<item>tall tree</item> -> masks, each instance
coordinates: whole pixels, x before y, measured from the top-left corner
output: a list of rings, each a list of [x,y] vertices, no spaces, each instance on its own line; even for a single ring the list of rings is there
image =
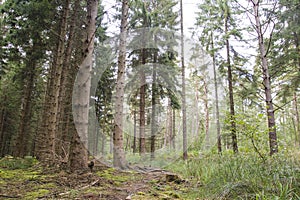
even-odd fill
[[[53,59],[50,67],[45,97],[42,123],[38,137],[37,154],[38,158],[42,161],[51,163],[55,161],[55,140],[57,128],[57,121],[59,98],[59,93],[61,76],[63,65],[63,57],[65,49],[65,44],[68,20],[70,8],[70,1],[68,0],[64,2],[62,9],[58,32],[58,38],[53,54]]]
[[[216,63],[216,59],[215,52],[213,51],[211,51],[211,55],[213,60],[213,77],[214,83],[215,101],[216,117],[217,135],[217,141],[218,153],[220,154],[222,151],[221,131],[220,120],[219,102],[218,86],[217,77]],[[211,49],[214,49],[214,41],[212,37],[212,32],[211,34]]]
[[[117,81],[116,88],[116,92],[115,115],[115,119],[113,139],[114,146],[113,147],[113,162],[114,166],[123,169],[127,168],[127,164],[125,158],[125,154],[123,148],[123,112],[124,90],[125,81],[126,53],[126,43],[128,27],[128,11],[129,9],[128,0],[122,0],[122,13],[121,18],[120,37],[119,45],[118,66]]]
[[[183,138],[183,159],[186,160],[187,160],[188,156],[187,151],[187,136],[186,117],[186,97],[185,78],[185,73],[184,48],[184,43],[183,18],[183,5],[182,0],[180,0],[180,13],[181,19],[180,17],[181,31],[181,54],[182,80],[182,116]]]
[[[203,30],[200,34],[199,39],[200,43],[209,55],[211,56],[213,64],[213,78],[214,82],[215,104],[216,115],[217,135],[217,140],[218,152],[221,153],[222,151],[221,133],[220,118],[219,104],[218,83],[217,75],[219,67],[217,61],[217,54],[220,48],[218,44],[219,42],[220,36],[222,32],[222,28],[220,25],[222,19],[218,15],[218,11],[217,2],[208,0],[199,5],[199,15],[197,18],[196,26],[200,26]]]
[[[50,20],[53,15],[53,6],[48,2],[38,2],[34,1],[25,3],[20,1],[15,3],[9,0],[4,3],[2,11],[7,17],[3,20],[4,26],[0,29],[5,33],[5,37],[0,38],[5,50],[2,55],[2,60],[6,60],[10,63],[3,63],[2,67],[10,65],[12,66],[14,62],[19,63],[19,70],[15,71],[15,80],[18,79],[22,93],[20,101],[19,119],[18,122],[13,126],[18,126],[18,131],[16,131],[13,155],[20,157],[27,155],[32,152],[31,148],[33,135],[34,132],[33,127],[34,116],[36,112],[34,109],[41,93],[40,93],[38,85],[39,76],[42,71],[41,67],[43,62],[45,62],[45,54],[49,40],[44,32],[45,30],[45,26],[50,26]],[[10,28],[10,32],[4,32],[6,28]],[[37,15],[41,16],[38,20],[36,17]],[[19,17],[19,21],[15,19]]]
[[[269,71],[268,56],[269,50],[267,49],[268,45],[268,42],[266,42],[264,34],[264,23],[262,22],[261,15],[262,11],[261,9],[261,5],[262,1],[258,0],[251,0],[255,21],[253,25],[255,30],[257,34],[259,50],[259,55],[261,60],[261,64],[263,76],[263,84],[265,93],[266,111],[267,119],[268,121],[269,135],[270,155],[274,155],[273,154],[278,152],[277,138],[276,129],[275,113],[273,105],[272,93],[271,86],[271,77]]]
[[[227,74],[228,81],[229,99],[230,109],[230,113],[231,133],[233,150],[236,154],[238,151],[237,139],[236,130],[235,113],[233,93],[233,84],[232,71],[232,67],[230,59],[230,52],[229,33],[229,23],[232,18],[231,17],[231,13],[230,8],[228,4],[228,0],[223,1],[219,2],[221,3],[221,7],[224,15],[224,32],[225,36],[226,52],[226,60],[227,70],[228,76]]]
[[[235,58],[239,57],[239,56],[234,49],[231,44],[230,45],[231,40],[241,40],[241,30],[238,28],[236,16],[239,13],[235,10],[233,10],[232,1],[226,0],[227,1],[215,0],[207,0],[199,5],[200,12],[199,13],[199,17],[197,19],[197,25],[202,27],[201,34],[199,38],[201,43],[212,57],[213,61],[214,69],[219,65],[219,69],[224,66],[227,68],[223,71],[227,72],[229,108],[229,114],[230,132],[232,143],[232,147],[234,152],[238,152],[238,148],[237,141],[235,116],[234,93],[234,84],[233,73],[234,69],[238,63],[235,62],[240,60]],[[221,138],[219,122],[217,122],[217,130],[218,148],[219,154],[221,151]],[[218,91],[217,78],[215,75],[214,79],[215,83],[215,95],[218,99]],[[219,109],[218,104],[216,105],[217,119],[219,116]],[[220,54],[221,49],[225,51],[225,59]]]
[[[72,139],[70,154],[70,166],[71,170],[87,169],[88,159],[88,134],[90,98],[91,78],[91,71],[93,63],[94,44],[94,40],[96,31],[96,22],[98,11],[98,0],[87,0],[87,21],[85,47],[85,52],[86,54],[82,62],[79,67],[79,71],[77,74],[77,79],[74,88],[73,102],[74,110],[74,122],[78,133],[74,132]]]

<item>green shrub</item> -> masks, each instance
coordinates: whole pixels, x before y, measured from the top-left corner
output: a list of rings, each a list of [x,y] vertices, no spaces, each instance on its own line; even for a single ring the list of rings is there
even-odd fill
[[[0,168],[15,169],[26,169],[31,167],[37,163],[38,161],[34,158],[30,156],[26,156],[26,157],[22,159],[23,158],[15,158],[11,156],[4,156],[0,161]]]

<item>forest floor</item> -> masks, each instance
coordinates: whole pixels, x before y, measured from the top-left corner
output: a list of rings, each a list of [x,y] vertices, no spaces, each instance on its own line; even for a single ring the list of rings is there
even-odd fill
[[[0,199],[87,199],[125,200],[136,199],[186,199],[185,196],[191,189],[192,184],[178,176],[162,170],[145,169],[145,170],[120,171],[115,169],[102,166],[96,164],[92,172],[71,173],[66,171],[53,168],[46,168],[35,161],[25,161],[21,159],[17,160],[8,157],[0,159]],[[31,162],[30,166],[26,167],[26,162]]]

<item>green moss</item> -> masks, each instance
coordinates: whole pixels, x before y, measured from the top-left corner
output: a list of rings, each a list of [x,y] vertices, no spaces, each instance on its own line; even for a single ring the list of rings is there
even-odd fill
[[[174,191],[168,191],[163,193],[167,195],[170,197],[172,197],[173,200],[175,198],[176,199],[180,198],[180,195]]]
[[[48,183],[46,184],[38,185],[33,188],[35,189],[47,189],[56,188],[57,187],[55,183]]]
[[[1,169],[0,174],[0,178],[7,179],[23,179],[23,171],[19,170],[7,170]]]
[[[126,173],[122,173],[118,172],[113,168],[108,168],[107,170],[99,171],[96,174],[101,177],[106,179],[109,180],[113,181],[116,185],[129,181],[136,180],[137,177],[135,173],[134,172],[130,172],[130,174]]]
[[[27,169],[38,163],[38,161],[34,158],[30,156],[26,156],[24,159],[20,158],[15,158],[11,156],[6,156],[0,160],[0,168],[13,169]]]
[[[102,187],[91,187],[87,189],[82,193],[85,194],[99,194],[101,192],[102,194],[104,190],[105,191]]]
[[[27,192],[24,199],[29,200],[39,198],[44,196],[48,194],[49,194],[50,191],[46,189],[38,189],[40,190],[29,192]]]
[[[8,180],[22,181],[31,180],[29,181],[38,180],[40,179],[40,175],[38,174],[41,172],[35,171],[29,171],[22,169],[16,169],[12,170],[8,169],[0,169],[0,178]]]
[[[74,189],[73,188],[70,192],[68,197],[70,198],[68,199],[72,199],[78,196],[79,195],[79,191]]]

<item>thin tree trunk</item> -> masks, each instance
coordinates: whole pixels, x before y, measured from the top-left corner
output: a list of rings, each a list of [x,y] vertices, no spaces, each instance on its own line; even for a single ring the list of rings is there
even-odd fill
[[[133,110],[134,114],[134,120],[133,118],[134,122],[134,133],[133,144],[133,148],[132,146],[133,150],[133,153],[136,153],[137,151],[136,141],[137,142],[136,140],[137,136],[137,116],[136,118],[137,113],[135,105],[134,106],[134,112]]]
[[[203,77],[204,96],[203,99],[204,103],[205,119],[205,135],[206,141],[206,145],[208,148],[210,144],[209,131],[209,122],[210,118],[209,117],[209,113],[208,96],[208,87],[207,83],[205,79],[205,77]]]
[[[169,139],[168,143],[169,143],[171,149],[172,145],[173,134],[172,127],[173,129],[172,125],[173,121],[172,120],[172,113],[171,100],[172,99],[168,98],[167,116],[166,131],[167,134]]]
[[[232,144],[233,150],[236,154],[238,151],[237,138],[236,131],[235,112],[234,106],[233,89],[233,82],[231,65],[230,60],[230,49],[229,40],[227,37],[226,42],[226,47],[227,59],[228,77],[228,83],[229,95],[230,113],[231,132]],[[230,16],[228,12],[227,15],[225,19],[225,33],[227,36],[228,32],[228,25]]]
[[[6,141],[7,141],[5,136],[6,136],[5,130],[5,126],[6,112],[7,112],[5,106],[3,105],[1,105],[1,109],[0,122],[0,147],[1,145],[0,150],[0,157],[3,157],[5,155]],[[3,102],[6,102],[7,98],[7,95],[5,94],[4,93]],[[4,89],[3,91],[5,91]]]
[[[183,5],[182,0],[180,0],[180,6],[181,12],[180,10],[181,22],[181,56],[182,74],[182,111],[183,133],[183,159],[186,160],[187,160],[188,156],[187,151],[187,136],[186,117],[186,98],[185,78],[185,74],[184,55],[184,41],[183,22]]]
[[[146,152],[145,141],[145,104],[146,86],[146,82],[145,73],[142,68],[140,74],[140,113],[139,121],[140,129],[140,146],[139,151],[140,149],[140,155],[142,155]],[[146,62],[145,53],[146,53],[144,48],[142,51],[142,64],[143,66]]]
[[[152,93],[151,102],[152,106],[151,115],[152,122],[151,123],[151,149],[151,159],[154,159],[155,155],[155,135],[157,131],[157,120],[156,105],[157,91],[157,87],[156,83],[157,79],[157,71],[156,67],[157,59],[157,52],[154,53],[153,63],[153,67],[152,82]],[[154,36],[155,44],[156,42],[156,36]]]
[[[269,72],[269,68],[267,58],[267,52],[265,48],[264,38],[262,28],[259,11],[259,1],[253,2],[255,1],[252,1],[253,5],[255,21],[255,28],[258,35],[259,46],[263,75],[263,81],[265,93],[265,97],[267,113],[268,126],[269,130],[269,135],[270,155],[272,155],[278,152],[277,137],[276,130],[275,113],[273,107],[272,97],[271,86],[271,78]]]
[[[175,140],[176,134],[176,113],[175,109],[173,109],[172,118],[173,122],[172,123],[173,128],[172,126],[172,146],[174,150],[176,146]]]
[[[298,141],[297,141],[300,146],[300,139],[299,141],[300,135],[300,120],[299,116],[298,103],[297,94],[298,93],[294,92],[294,96],[293,100],[294,102],[295,116],[295,120],[297,125],[296,126],[296,130],[295,128],[296,132],[295,135],[297,135]]]
[[[217,135],[217,142],[218,152],[219,154],[222,153],[222,149],[221,134],[220,122],[219,105],[218,88],[217,78],[216,65],[216,61],[215,52],[213,52],[212,54],[213,60],[213,74],[215,95],[215,101],[216,117]],[[211,48],[214,49],[214,42],[212,32],[211,35]]]
[[[123,109],[124,95],[125,75],[125,71],[126,63],[125,65],[126,57],[126,42],[128,26],[128,11],[129,9],[128,0],[122,0],[122,14],[121,18],[120,39],[119,47],[118,66],[117,80],[116,91],[115,116],[114,132],[113,137],[113,162],[114,166],[123,169],[127,168],[127,164],[125,159],[125,155],[123,147]]]

